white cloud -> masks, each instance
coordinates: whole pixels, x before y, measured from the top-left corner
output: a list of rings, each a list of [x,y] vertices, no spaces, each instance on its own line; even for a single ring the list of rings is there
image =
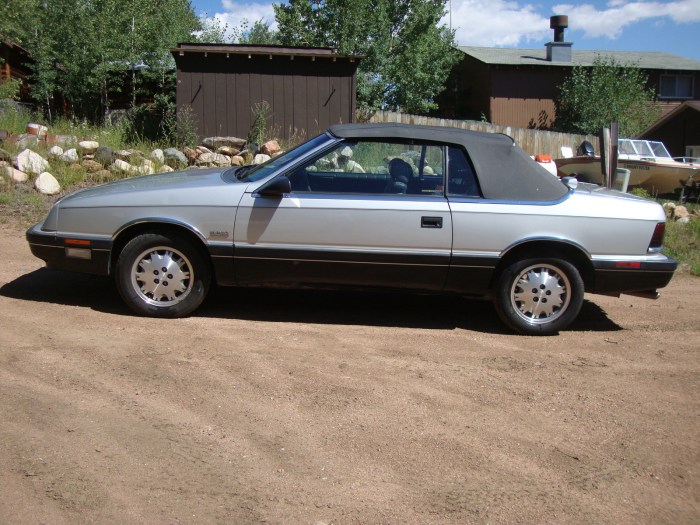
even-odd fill
[[[456,30],[456,41],[461,45],[490,46],[516,46],[524,41],[540,41],[546,38],[551,32],[549,28],[549,17],[537,13],[534,6],[528,4],[522,5],[516,2],[500,0],[452,0],[452,12],[451,16],[452,28]],[[449,14],[441,21],[448,26],[450,19]]]
[[[569,15],[569,30],[582,30],[586,37],[597,37],[618,38],[626,27],[645,20],[656,19],[661,23],[669,19],[678,24],[695,23],[700,21],[700,0],[679,0],[667,2],[651,1],[610,0],[603,9],[591,4],[560,4],[552,6],[551,12],[539,13],[544,10],[542,4],[533,5],[504,0],[452,0],[452,26],[456,31],[456,40],[460,45],[493,46],[517,46],[527,42],[542,42],[551,39],[552,31],[549,27],[549,16],[555,14]],[[449,14],[441,21],[447,26],[450,22]]]
[[[678,24],[695,23],[700,21],[700,0],[683,0],[667,2],[626,2],[622,0],[613,0],[602,10],[593,5],[587,4],[578,5],[564,4],[553,6],[554,11],[569,15],[570,30],[582,30],[586,37],[594,38],[599,37],[618,38],[626,27],[642,21],[656,19],[660,22],[664,19],[669,19]]]
[[[270,25],[271,27],[276,29],[276,24],[272,2],[263,0],[259,2],[240,2],[233,0],[222,0],[221,5],[223,11],[215,13],[211,18],[217,19],[222,26],[227,25],[229,30],[240,27],[243,21],[247,19],[250,28],[257,21],[262,20]]]

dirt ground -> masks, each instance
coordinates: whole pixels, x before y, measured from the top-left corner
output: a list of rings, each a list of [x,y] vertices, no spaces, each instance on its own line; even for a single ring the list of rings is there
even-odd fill
[[[453,298],[341,293],[216,289],[195,316],[180,320],[138,319],[125,310],[110,280],[47,270],[29,252],[22,227],[4,224],[0,232],[0,524],[132,523],[411,524],[513,523],[680,524],[700,523],[700,279],[678,274],[659,300],[588,296],[577,324],[560,336],[545,338],[515,336],[504,330],[490,304]]]

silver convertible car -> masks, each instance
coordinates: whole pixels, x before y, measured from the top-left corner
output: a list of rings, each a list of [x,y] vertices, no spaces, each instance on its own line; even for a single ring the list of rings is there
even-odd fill
[[[615,191],[556,178],[532,160],[509,136],[442,128],[388,124],[350,124],[331,127],[327,132],[261,165],[205,170],[198,169],[127,179],[73,193],[58,201],[44,220],[26,232],[32,252],[51,268],[114,276],[119,293],[128,306],[139,314],[160,317],[181,317],[192,313],[204,300],[211,285],[384,289],[453,294],[491,299],[500,317],[511,329],[524,334],[553,334],[567,327],[578,316],[585,292],[612,295],[626,293],[652,298],[669,282],[678,263],[661,253],[666,218],[660,204]]]

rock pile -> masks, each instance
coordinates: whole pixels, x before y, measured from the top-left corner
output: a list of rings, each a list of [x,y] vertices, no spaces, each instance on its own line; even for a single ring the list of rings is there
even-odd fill
[[[685,206],[676,204],[671,202],[663,203],[663,207],[666,213],[668,219],[682,224],[689,223],[692,217],[700,218],[700,214],[699,210],[695,210],[692,214]]]
[[[277,141],[270,141],[260,146],[236,137],[211,137],[203,139],[202,144],[194,149],[186,147],[181,151],[175,148],[155,149],[146,156],[141,150],[114,150],[91,140],[78,141],[74,136],[54,136],[53,144],[47,151],[46,158],[30,148],[39,149],[40,142],[35,135],[20,135],[13,138],[14,143],[22,150],[15,156],[0,148],[0,189],[29,180],[30,176],[35,176],[34,185],[37,191],[47,195],[54,195],[61,192],[60,184],[49,171],[50,165],[48,159],[55,163],[63,163],[70,169],[85,169],[96,181],[107,180],[115,173],[131,176],[155,174],[188,168],[208,168],[260,164],[281,153],[281,149]]]

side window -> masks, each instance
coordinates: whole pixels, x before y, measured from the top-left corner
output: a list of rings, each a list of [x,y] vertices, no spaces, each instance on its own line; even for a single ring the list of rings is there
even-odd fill
[[[443,195],[443,146],[434,144],[422,144],[380,141],[342,141],[331,151],[309,162],[289,175],[293,192],[401,195],[420,196]]]
[[[479,186],[474,171],[468,158],[463,150],[457,147],[449,146],[448,151],[448,196],[453,197],[467,197],[472,198],[481,197]]]

